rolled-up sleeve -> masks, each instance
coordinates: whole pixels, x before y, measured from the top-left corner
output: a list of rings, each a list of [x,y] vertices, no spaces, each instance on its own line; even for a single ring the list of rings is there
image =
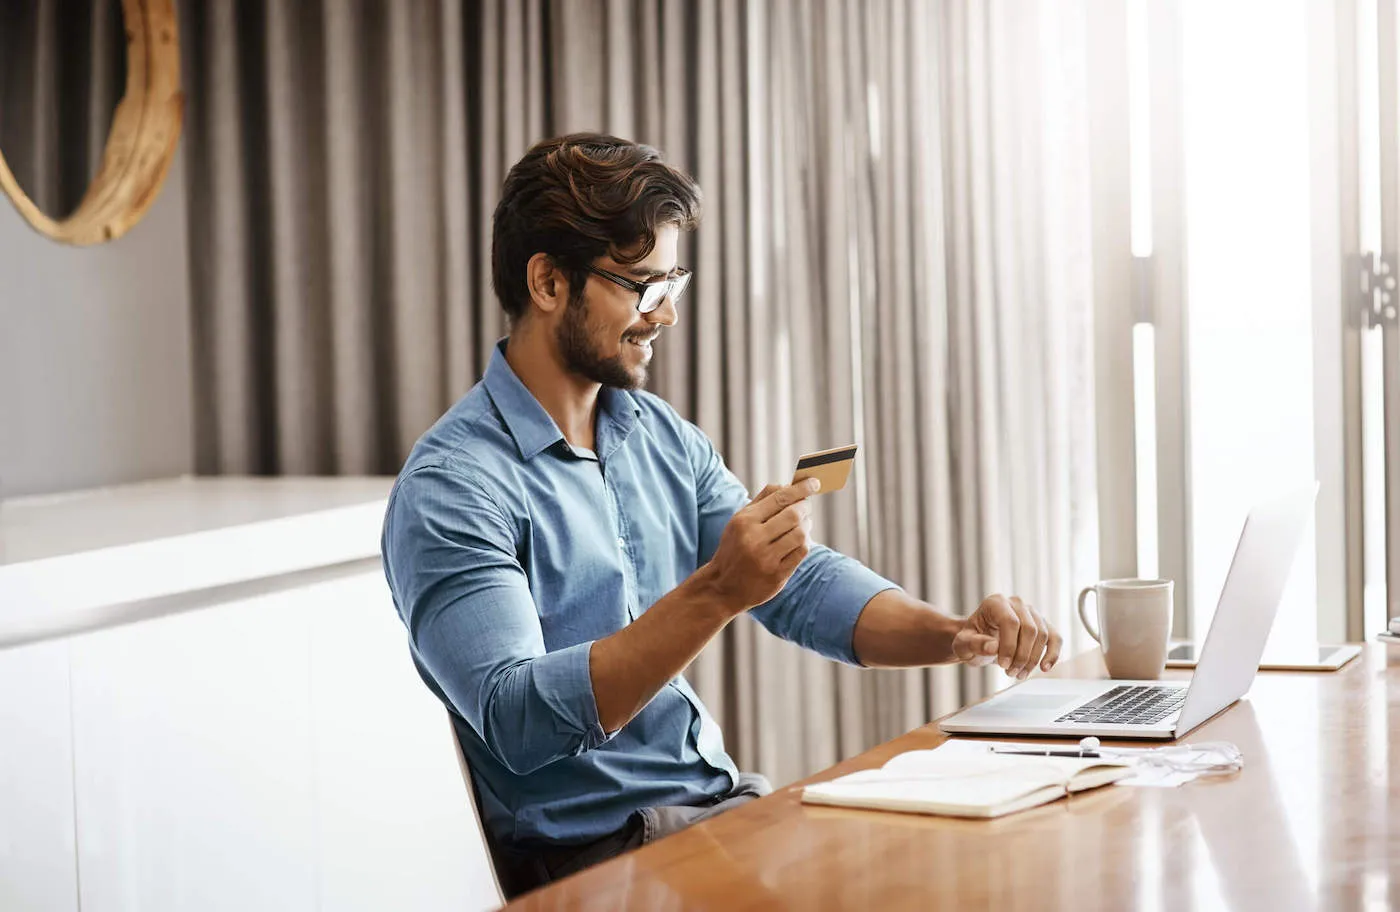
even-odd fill
[[[778,594],[749,613],[773,634],[831,659],[854,665],[860,665],[854,649],[854,628],[865,605],[879,592],[899,587],[857,561],[822,545],[815,545]],[[748,503],[749,495],[740,481],[729,470],[709,440],[698,427],[685,422],[686,444],[695,478],[700,529],[699,563],[703,565],[713,557],[724,528],[736,512]]]
[[[815,545],[780,592],[767,602],[749,612],[772,633],[829,658],[853,665],[860,665],[854,649],[855,626],[864,607],[879,592],[899,587],[857,561],[822,545]]]
[[[480,483],[454,468],[427,465],[402,478],[391,498],[384,525],[383,558],[389,584],[418,660],[444,696],[504,766],[521,775],[603,744],[608,738],[599,721],[589,667],[592,640],[546,653],[538,614],[525,573],[517,557],[516,529]]]

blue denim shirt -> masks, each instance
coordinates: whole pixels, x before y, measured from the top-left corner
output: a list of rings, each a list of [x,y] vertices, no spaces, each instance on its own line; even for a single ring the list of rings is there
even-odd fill
[[[582,843],[620,829],[639,807],[702,803],[728,790],[738,775],[714,721],[683,675],[669,682],[628,724],[610,736],[600,725],[588,667],[591,644],[622,629],[711,558],[727,522],[750,498],[701,431],[652,394],[604,388],[600,393],[593,453],[573,448],[505,360],[503,342],[494,353],[485,376],[417,442],[391,494],[382,537],[384,568],[419,673],[451,711],[480,795],[486,824],[501,843]],[[770,632],[852,665],[854,622],[870,597],[894,585],[850,558],[816,545],[778,596],[751,612]]]

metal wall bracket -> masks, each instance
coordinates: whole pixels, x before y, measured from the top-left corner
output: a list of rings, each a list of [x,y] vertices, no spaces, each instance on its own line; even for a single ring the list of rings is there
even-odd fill
[[[1400,276],[1397,266],[1397,256],[1393,253],[1385,254],[1363,253],[1359,273],[1359,324],[1361,328],[1400,325],[1400,292],[1397,288],[1397,280]]]

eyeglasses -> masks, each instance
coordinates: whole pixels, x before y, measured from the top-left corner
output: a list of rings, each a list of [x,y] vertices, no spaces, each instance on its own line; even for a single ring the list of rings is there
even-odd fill
[[[594,266],[588,266],[589,271],[622,287],[637,292],[639,296],[636,307],[640,313],[647,314],[657,309],[665,298],[669,296],[673,304],[679,302],[689,283],[692,273],[685,269],[679,269],[674,277],[644,282],[635,281]]]

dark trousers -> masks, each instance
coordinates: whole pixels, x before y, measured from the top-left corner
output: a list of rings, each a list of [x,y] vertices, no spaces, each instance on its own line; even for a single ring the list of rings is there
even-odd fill
[[[715,816],[738,805],[771,793],[772,787],[763,775],[741,772],[734,788],[705,805],[649,807],[639,809],[620,830],[588,843],[571,845],[496,846],[497,869],[500,876],[502,889],[508,899],[585,869]]]

